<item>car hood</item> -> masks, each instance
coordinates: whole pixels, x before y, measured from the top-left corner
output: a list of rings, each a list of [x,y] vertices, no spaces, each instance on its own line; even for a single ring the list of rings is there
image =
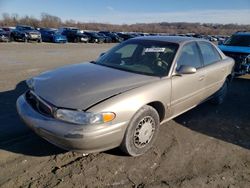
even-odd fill
[[[250,47],[235,46],[220,45],[218,47],[223,51],[227,52],[231,52],[246,53],[250,53]]]
[[[30,33],[34,33],[39,34],[41,33],[36,30],[23,30],[25,31],[21,31],[21,32],[29,34]]]
[[[99,102],[111,97],[140,86],[159,80],[161,78],[132,73],[119,70],[91,63],[80,63],[82,64],[77,64],[63,67],[55,70],[46,72],[38,76],[33,78],[33,89],[35,93],[45,100],[54,105],[58,107],[68,108],[73,109],[78,109],[85,110]]]

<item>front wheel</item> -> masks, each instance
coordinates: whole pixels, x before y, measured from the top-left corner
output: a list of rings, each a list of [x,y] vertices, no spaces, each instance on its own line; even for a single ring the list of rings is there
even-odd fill
[[[79,43],[80,42],[80,38],[76,37],[74,40],[74,43]]]
[[[157,112],[153,107],[146,105],[141,108],[134,116],[130,122],[127,129],[120,147],[126,154],[133,156],[138,156],[143,154],[149,150],[152,146],[157,137],[159,131],[159,127],[160,123],[159,116]]]
[[[217,91],[211,101],[213,104],[218,105],[222,104],[224,101],[228,91],[229,82],[226,78],[226,80],[222,86],[219,91]]]
[[[15,41],[15,39],[13,35],[10,35],[9,40],[9,42]]]
[[[29,40],[25,37],[23,37],[23,42],[27,43],[28,41]]]

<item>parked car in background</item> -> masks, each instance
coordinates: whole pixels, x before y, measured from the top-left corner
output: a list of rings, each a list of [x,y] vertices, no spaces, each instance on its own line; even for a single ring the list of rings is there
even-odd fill
[[[90,40],[88,36],[84,34],[77,28],[70,27],[66,27],[64,28],[60,28],[59,31],[62,35],[66,36],[66,37],[68,41],[69,42],[73,42],[77,43],[78,42],[82,42],[86,43]]]
[[[225,42],[229,37],[221,35],[219,35],[216,37],[218,41],[218,44],[221,44]]]
[[[40,30],[43,42],[47,42],[62,43],[66,43],[67,41],[67,37],[63,35],[60,32],[59,33],[57,29],[45,28],[41,28]]]
[[[89,38],[89,42],[94,43],[102,43],[106,40],[105,39],[104,37],[99,35],[95,32],[84,32],[84,34],[86,34]]]
[[[223,42],[219,44],[219,47],[224,53],[226,55],[233,58],[235,61],[235,67],[234,69],[236,74],[241,75],[245,74],[250,73],[250,32],[238,32],[234,34],[228,39],[223,43]]]
[[[134,34],[126,33],[117,33],[118,36],[124,39],[123,40],[123,41],[136,37],[138,37]]]
[[[11,32],[16,28],[14,27],[3,27],[0,29],[4,30],[8,35],[10,39]]]
[[[111,43],[112,42],[112,38],[102,33],[99,32],[97,33],[96,34],[104,38],[104,42],[107,43]]]
[[[29,90],[17,99],[17,109],[20,116],[29,127],[42,137],[54,144],[65,149],[87,153],[103,151],[120,146],[123,151],[132,156],[140,156],[150,149],[157,137],[160,125],[209,99],[216,104],[222,103],[226,95],[228,86],[232,77],[232,71],[234,64],[234,60],[226,56],[213,44],[208,41],[186,37],[138,37],[121,43],[102,55],[94,62],[84,63],[66,66],[52,71],[48,71],[40,75],[27,80]]]
[[[10,40],[10,34],[4,30],[0,28],[0,42],[9,42]]]
[[[112,41],[112,42],[117,43],[115,42],[119,42],[119,43],[123,41],[123,38],[119,37],[116,33],[114,33],[107,31],[101,31],[98,33],[102,33],[105,34],[105,35],[110,37]]]
[[[212,42],[216,42],[217,40],[218,39],[212,36],[208,35],[206,36],[203,37],[203,38]]]
[[[34,27],[22,25],[20,25],[16,26],[16,29],[15,29],[11,32],[10,37],[12,41],[21,41],[25,42],[32,41],[42,42],[41,33],[33,28]]]

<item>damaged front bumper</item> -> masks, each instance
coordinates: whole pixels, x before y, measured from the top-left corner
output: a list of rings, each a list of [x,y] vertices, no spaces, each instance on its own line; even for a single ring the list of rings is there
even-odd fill
[[[238,75],[242,75],[249,74],[250,72],[250,63],[246,63],[248,64],[242,64],[238,67],[240,68],[235,69],[235,74]]]
[[[36,111],[26,100],[25,95],[23,95],[18,98],[17,103],[17,109],[18,113],[23,121],[37,134],[45,139],[51,143],[63,149],[86,153],[90,153],[102,151],[110,149],[119,146],[123,138],[126,128],[127,121],[121,123],[110,125],[111,124],[91,125],[87,125],[85,126],[81,125],[77,125],[65,122],[58,120],[52,117],[48,117]]]

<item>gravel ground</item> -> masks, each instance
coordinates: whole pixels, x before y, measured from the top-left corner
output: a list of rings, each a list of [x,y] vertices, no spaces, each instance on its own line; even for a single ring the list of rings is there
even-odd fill
[[[250,187],[250,79],[249,75],[235,79],[232,83],[226,102],[219,106],[214,106],[207,102],[184,114],[170,121],[161,127],[160,135],[154,146],[149,152],[142,156],[134,158],[123,155],[118,149],[86,156],[76,153],[64,151],[54,146],[32,133],[18,118],[15,107],[15,102],[18,96],[24,92],[26,88],[23,80],[47,70],[67,64],[77,63],[96,59],[100,53],[104,52],[115,44],[68,44],[0,43],[0,154],[0,187],[132,187],[168,187],[209,188],[213,187],[228,188]]]

